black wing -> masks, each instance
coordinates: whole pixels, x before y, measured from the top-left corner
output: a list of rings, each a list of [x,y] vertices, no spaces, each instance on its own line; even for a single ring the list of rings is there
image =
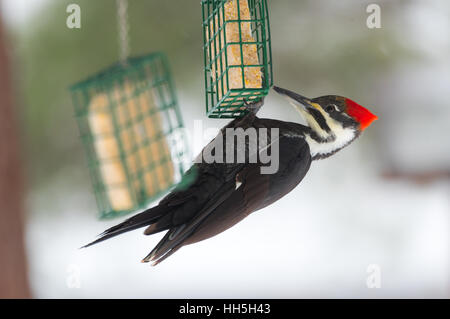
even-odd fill
[[[128,231],[150,225],[145,232],[147,236],[161,231],[169,230],[165,236],[143,261],[159,263],[183,246],[209,238],[222,232],[236,224],[253,212],[269,205],[287,194],[303,179],[311,164],[311,158],[308,145],[299,134],[294,137],[291,132],[305,128],[298,124],[270,120],[260,119],[254,116],[248,116],[241,119],[233,121],[223,129],[234,127],[241,127],[245,129],[249,127],[260,128],[280,128],[279,140],[271,140],[273,146],[278,143],[279,149],[279,169],[277,173],[270,175],[261,175],[261,163],[251,164],[247,163],[223,164],[218,163],[208,164],[204,163],[194,164],[185,175],[185,179],[192,181],[189,185],[181,185],[175,189],[161,201],[159,205],[135,216],[118,225],[111,228],[104,232],[98,240],[88,245],[89,246]]]
[[[220,187],[218,191],[202,209],[184,223],[171,228],[155,249],[142,261],[146,262],[154,261],[154,266],[171,255],[183,246],[197,242],[214,236],[226,230],[242,220],[250,214],[271,204],[287,194],[300,183],[309,169],[311,162],[309,146],[301,137],[282,136],[279,140],[280,158],[279,169],[277,173],[270,175],[261,174],[261,164],[246,164],[234,176],[234,180],[230,179]],[[258,119],[255,125],[268,123]],[[279,124],[271,120],[271,124]]]

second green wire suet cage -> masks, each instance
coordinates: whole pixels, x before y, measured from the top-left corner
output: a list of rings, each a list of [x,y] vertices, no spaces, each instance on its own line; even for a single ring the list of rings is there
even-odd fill
[[[143,57],[126,59],[126,63],[120,63],[93,77],[71,87],[72,96],[82,140],[86,150],[96,198],[101,218],[108,218],[126,214],[143,208],[166,191],[179,180],[185,169],[187,150],[183,124],[166,57],[163,53],[155,53]]]
[[[234,118],[242,116],[247,112],[246,105],[256,102],[267,95],[273,83],[270,27],[267,0],[202,0],[204,47],[204,66],[206,93],[206,103],[207,113],[210,118]]]

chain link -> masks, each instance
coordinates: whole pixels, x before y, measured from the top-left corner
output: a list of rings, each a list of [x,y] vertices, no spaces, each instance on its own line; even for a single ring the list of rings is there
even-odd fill
[[[128,0],[116,0],[118,13],[119,38],[120,58],[123,64],[127,64],[127,59],[129,56],[130,51],[129,36],[128,12]]]

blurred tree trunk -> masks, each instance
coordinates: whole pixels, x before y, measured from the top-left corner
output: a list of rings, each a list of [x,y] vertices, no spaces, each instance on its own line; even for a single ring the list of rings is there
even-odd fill
[[[27,267],[24,244],[23,207],[23,189],[17,124],[14,112],[12,97],[12,88],[7,56],[5,38],[2,28],[2,22],[0,16],[0,298],[29,298],[30,294],[27,277]]]

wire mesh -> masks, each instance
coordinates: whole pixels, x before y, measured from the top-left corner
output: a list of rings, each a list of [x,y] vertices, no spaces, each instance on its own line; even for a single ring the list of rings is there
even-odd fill
[[[203,27],[204,41],[204,66],[206,98],[206,107],[207,115],[211,118],[234,118],[243,116],[247,111],[245,105],[256,102],[267,95],[273,83],[270,27],[267,0],[202,0]]]
[[[86,152],[94,190],[101,218],[112,218],[144,208],[152,201],[164,193],[180,179],[188,159],[188,153],[183,123],[180,113],[166,57],[163,53],[156,53],[142,57],[128,59],[126,64],[119,63],[92,77],[71,87],[72,97],[82,141]]]

